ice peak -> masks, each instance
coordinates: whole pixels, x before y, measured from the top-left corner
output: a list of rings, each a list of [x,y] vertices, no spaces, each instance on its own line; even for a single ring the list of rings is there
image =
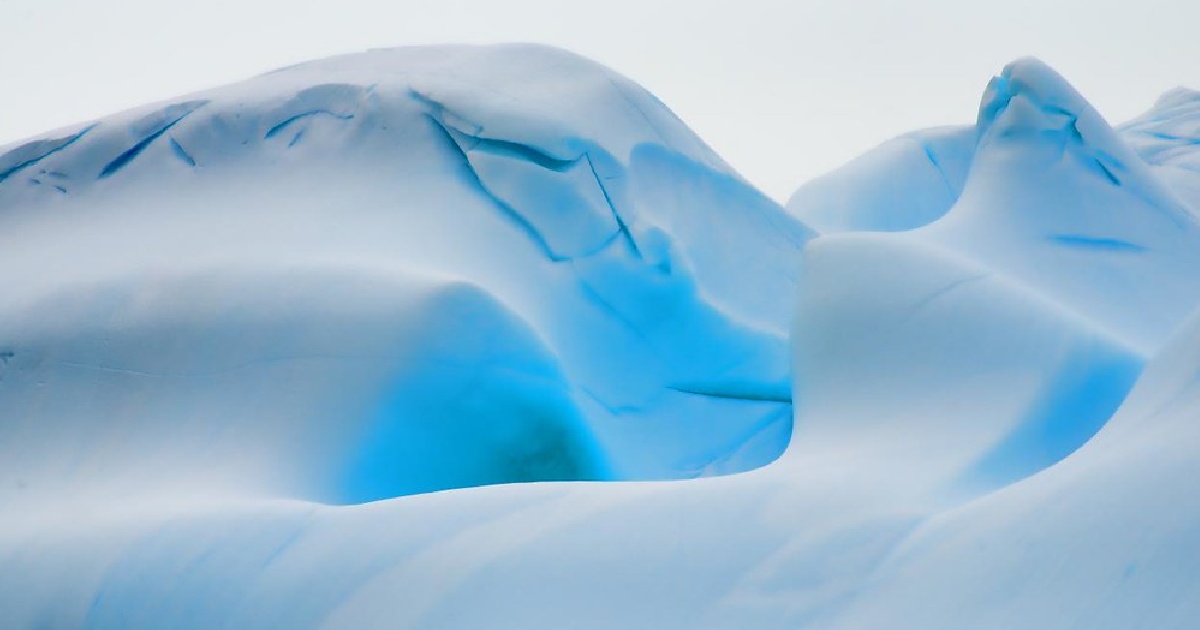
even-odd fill
[[[1097,142],[1108,144],[1113,132],[1100,115],[1075,88],[1047,64],[1035,58],[1027,57],[1012,62],[1005,67],[1000,75],[990,81],[981,100],[977,121],[981,142],[988,137],[997,134],[1004,137],[1023,136],[1029,133],[1052,129],[1065,130],[1082,142],[1090,144]]]
[[[1124,188],[1170,215],[1177,224],[1186,214],[1175,197],[1151,176],[1145,163],[1120,135],[1075,88],[1053,69],[1037,59],[1023,58],[1011,63],[989,83],[981,102],[976,128],[977,137],[976,162],[991,156],[1021,171],[1044,171],[1062,163],[1074,164],[1105,181],[1113,187]]]
[[[1169,109],[1181,106],[1200,106],[1200,90],[1196,90],[1182,86],[1178,86],[1163,93],[1156,101],[1152,110]]]

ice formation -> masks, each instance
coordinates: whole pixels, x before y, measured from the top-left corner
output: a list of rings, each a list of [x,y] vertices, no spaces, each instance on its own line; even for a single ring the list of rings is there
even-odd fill
[[[1200,509],[1187,484],[1200,462],[1189,438],[1200,403],[1200,219],[1200,94],[1172,91],[1144,116],[1115,130],[1055,71],[1032,59],[1013,62],[986,89],[975,126],[910,133],[801,188],[784,209],[751,187],[651,95],[612,71],[569,53],[533,46],[391,49],[316,61],[0,149],[0,279],[0,626],[18,628],[841,628],[1186,627],[1200,615]]]

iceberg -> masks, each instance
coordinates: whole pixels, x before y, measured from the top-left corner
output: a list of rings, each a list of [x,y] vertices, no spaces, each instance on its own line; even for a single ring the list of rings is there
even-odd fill
[[[1186,482],[1200,461],[1190,447],[1200,344],[1197,94],[1172,91],[1140,119],[1112,128],[1065,79],[1036,59],[1014,61],[986,88],[975,125],[911,132],[800,188],[784,208],[757,191],[647,91],[599,64],[558,49],[511,44],[390,49],[319,60],[0,148],[0,401],[0,626],[18,628],[737,628],[1188,627],[1199,613],[1200,577],[1189,560],[1200,547],[1200,509]]]
[[[113,400],[92,411],[75,410],[63,422],[106,425],[132,419],[169,423],[172,416],[96,382],[146,361],[167,362],[157,343],[183,345],[160,371],[191,375],[241,365],[238,380],[269,379],[254,396],[224,396],[227,407],[198,414],[257,423],[260,412],[301,406],[294,392],[318,390],[266,372],[317,354],[339,356],[334,336],[311,349],[287,348],[286,335],[388,320],[386,308],[397,309],[373,352],[363,340],[362,360],[394,360],[412,344],[387,335],[432,336],[403,312],[405,298],[385,299],[417,278],[433,287],[466,285],[494,305],[470,316],[446,315],[467,333],[511,319],[568,384],[562,391],[616,479],[683,478],[755,468],[780,455],[790,429],[786,332],[790,306],[777,298],[796,288],[794,252],[813,233],[747,184],[651,96],[610,71],[572,55],[533,47],[394,49],[301,65],[223,89],[152,106],[12,148],[1,156],[0,206],[11,221],[5,240],[11,297],[1,305],[7,320],[43,319],[42,310],[80,284],[113,286],[94,300],[135,302],[139,320],[128,324],[120,304],[61,306],[78,316],[59,340],[33,339],[17,329],[2,339],[20,359],[36,343],[47,356],[87,354],[69,361],[96,365],[101,372],[79,378],[81,388],[102,387]],[[383,385],[367,391],[350,357],[344,372],[323,377],[329,398],[314,398],[302,406],[316,424],[344,423],[350,410],[397,404]],[[364,297],[347,296],[341,313],[307,317],[323,290],[313,286],[278,327],[280,291],[310,274],[324,277],[323,285],[359,284]],[[728,222],[741,239],[714,238],[708,224],[725,198],[746,208]],[[171,328],[160,339],[131,341],[128,349],[108,344],[114,328]],[[523,373],[525,351],[497,349],[496,372]],[[218,297],[229,310],[181,319],[168,310],[201,309]],[[281,338],[274,346],[244,343],[252,325]],[[730,264],[746,238],[764,242],[754,257]],[[697,198],[710,199],[708,214],[685,212]],[[754,453],[742,449],[748,434],[764,435]],[[471,482],[432,482],[425,490],[478,484]],[[487,414],[481,409],[435,412],[444,416]],[[55,396],[82,401],[91,394],[62,390]],[[441,362],[440,349],[410,363]],[[226,351],[235,354],[218,367],[205,364]],[[55,379],[45,365],[29,382]],[[153,290],[177,296],[154,304]],[[481,362],[493,350],[471,348]],[[429,410],[395,412],[424,418]],[[469,374],[458,385],[471,389]]]

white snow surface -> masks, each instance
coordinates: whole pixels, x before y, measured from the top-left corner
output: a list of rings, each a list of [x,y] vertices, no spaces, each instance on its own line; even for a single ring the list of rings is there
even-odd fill
[[[0,149],[0,578],[0,628],[1190,628],[1200,616],[1200,506],[1188,484],[1200,470],[1193,425],[1200,411],[1200,94],[1175,90],[1141,118],[1113,130],[1067,82],[1037,60],[1014,61],[986,89],[975,125],[905,135],[798,190],[785,210],[752,188],[650,94],[607,69],[563,51],[527,45],[379,50],[309,63]]]

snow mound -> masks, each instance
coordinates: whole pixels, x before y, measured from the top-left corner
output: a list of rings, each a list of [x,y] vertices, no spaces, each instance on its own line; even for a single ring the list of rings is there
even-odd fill
[[[1142,118],[1115,131],[1071,85],[1040,61],[1025,58],[1011,64],[986,87],[974,127],[919,132],[890,141],[848,165],[797,190],[789,202],[789,212],[825,233],[848,231],[911,231],[1006,275],[1089,318],[1145,355],[1154,352],[1200,299],[1200,278],[1190,271],[1200,265],[1200,226],[1188,199],[1195,199],[1194,172],[1181,165],[1197,153],[1185,139],[1194,119],[1194,92],[1173,92]]]
[[[534,46],[446,47],[377,51],[294,66],[235,85],[132,111],[17,146],[0,153],[0,210],[11,291],[0,306],[34,303],[87,282],[134,287],[145,269],[198,277],[213,269],[342,268],[348,263],[375,275],[412,274],[471,284],[497,302],[496,316],[516,317],[515,329],[529,328],[563,372],[568,406],[577,410],[617,478],[675,478],[742,471],[763,465],[782,453],[790,428],[786,331],[796,279],[795,252],[813,233],[743,181],[659,102],[623,77],[575,55]],[[281,382],[253,403],[258,409],[288,408],[289,386]],[[476,484],[466,476],[461,481],[421,482],[412,488],[427,489]],[[45,270],[37,283],[18,282],[15,277],[31,267]],[[761,242],[752,256],[742,256],[747,242]]]
[[[1012,64],[990,84],[980,109],[978,128],[981,136],[964,190],[954,208],[942,219],[922,229],[923,235],[994,267],[1095,320],[1123,341],[1144,352],[1155,351],[1200,299],[1200,278],[1192,272],[1200,263],[1200,228],[1190,212],[1069,84],[1041,62],[1025,60]]]

